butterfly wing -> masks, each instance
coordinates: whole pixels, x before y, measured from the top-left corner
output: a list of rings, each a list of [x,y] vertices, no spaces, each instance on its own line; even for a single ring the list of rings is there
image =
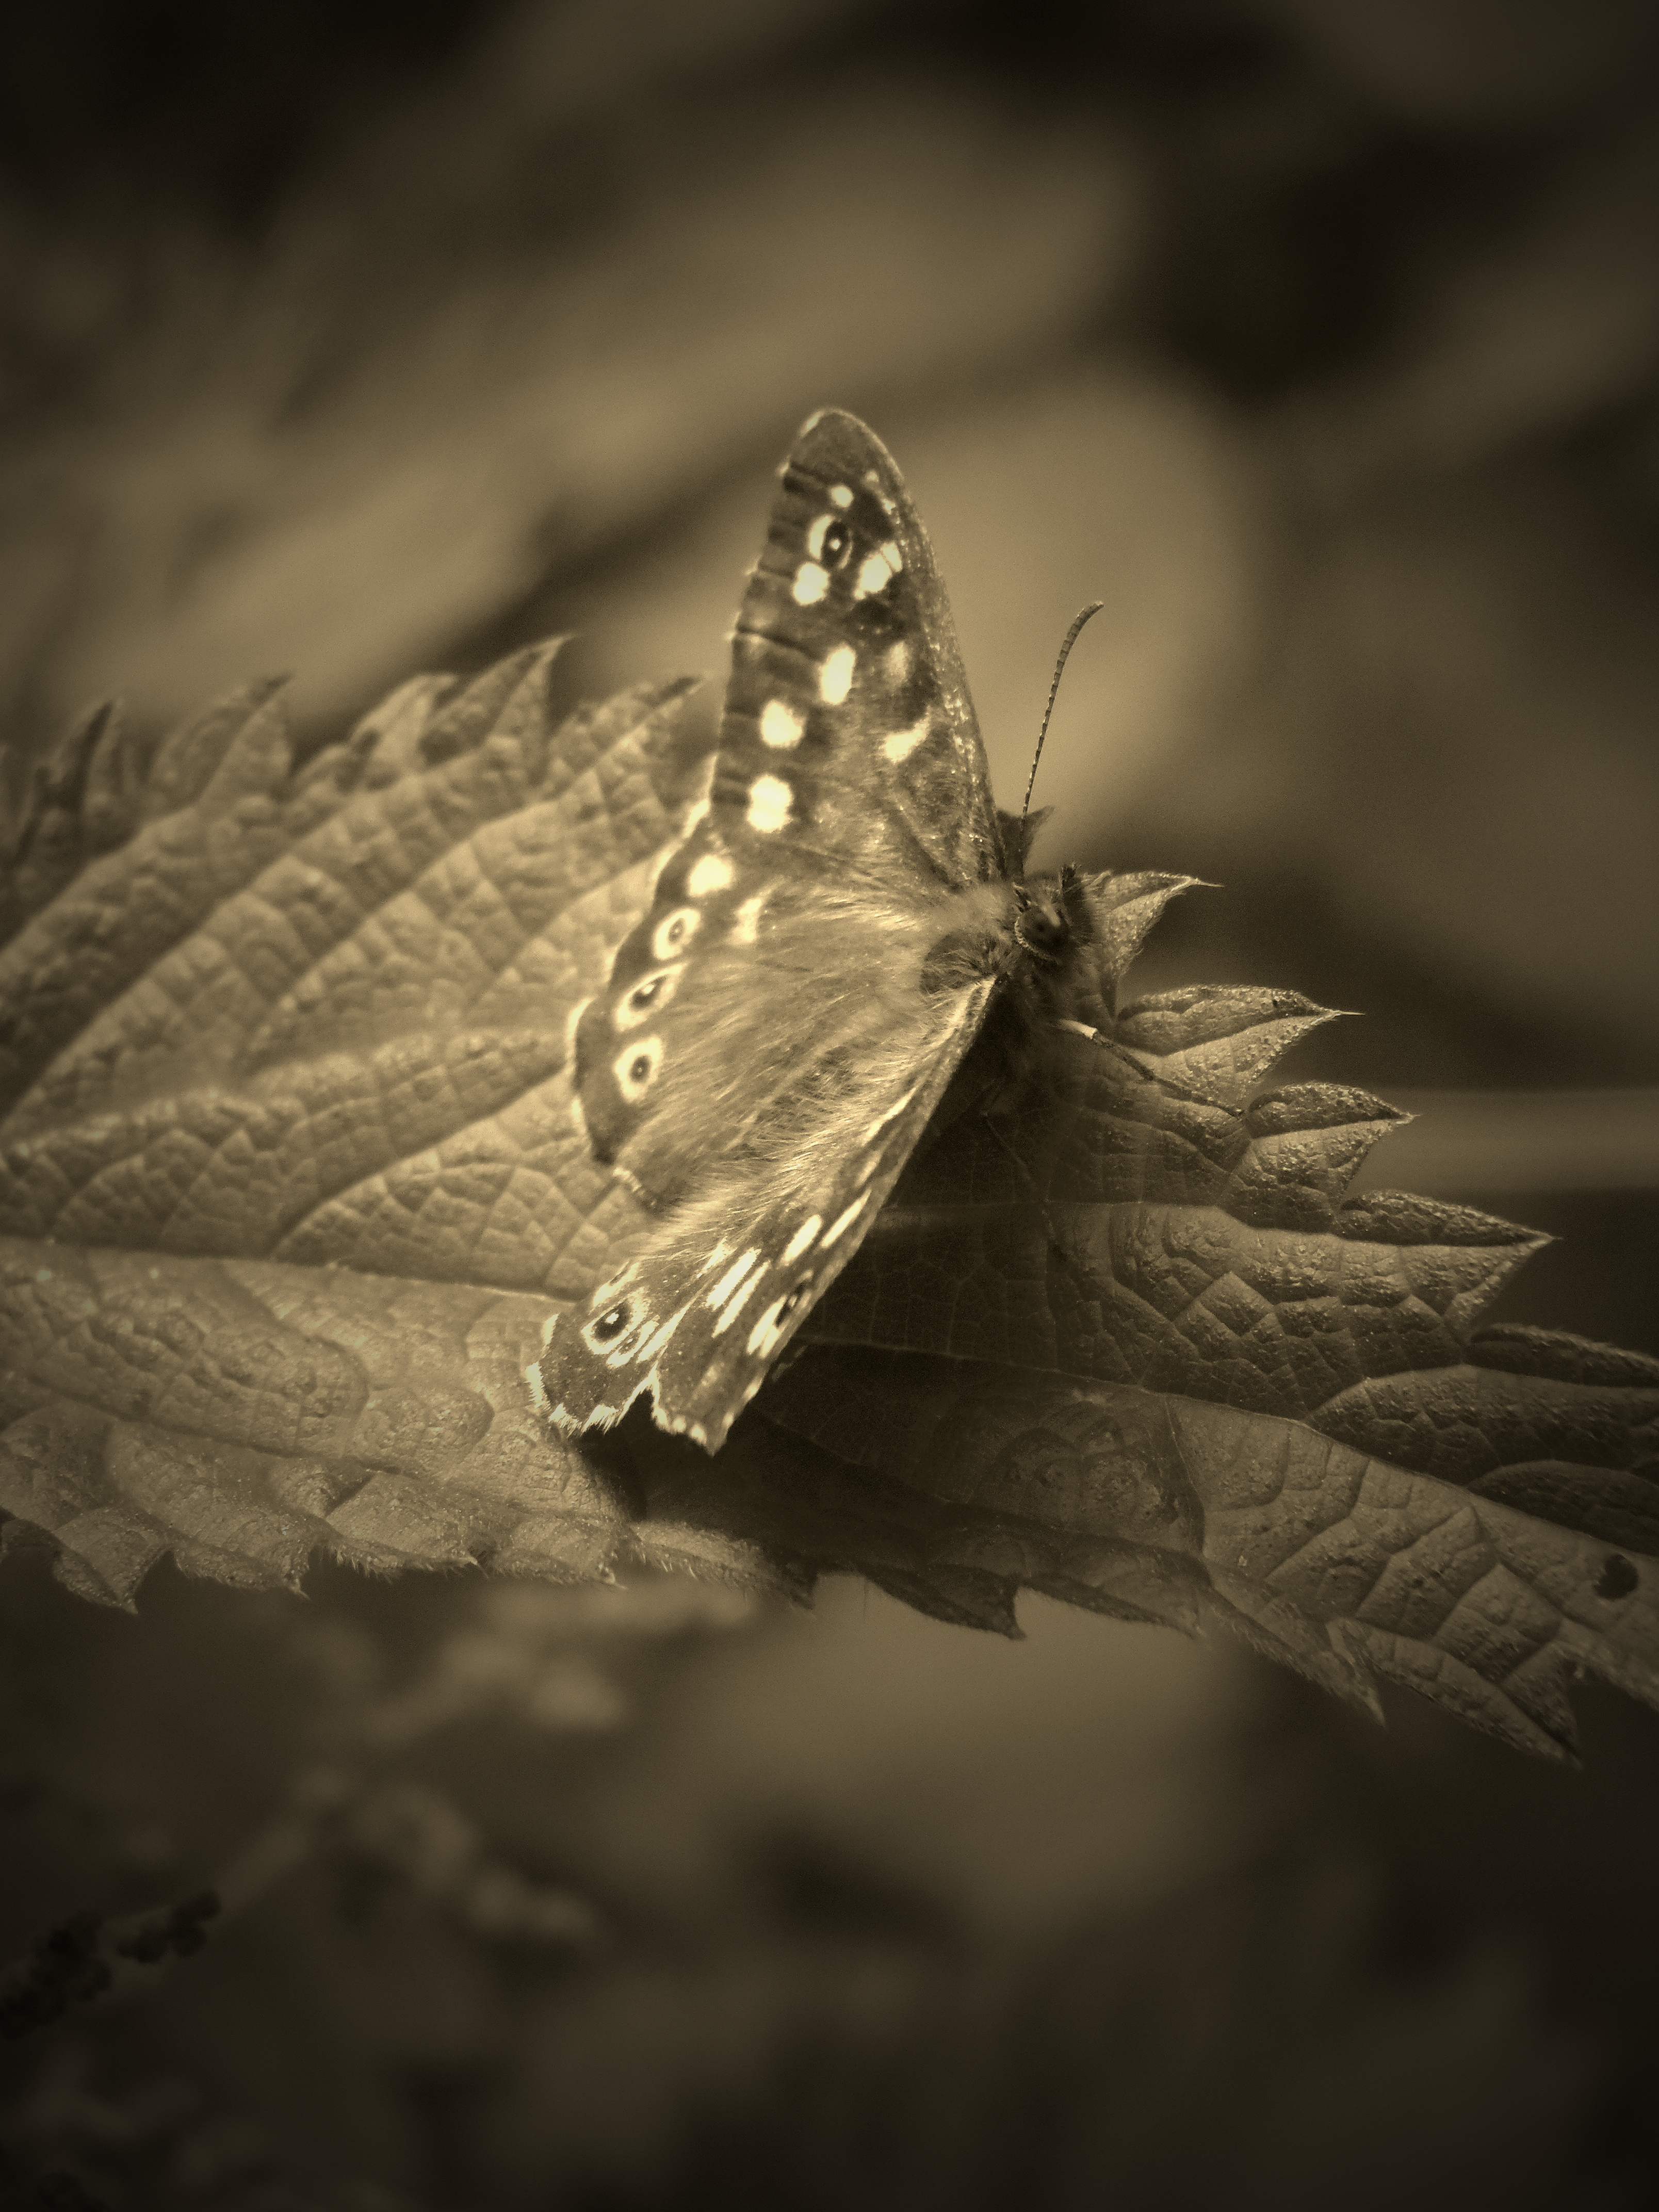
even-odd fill
[[[913,1079],[884,1104],[866,1085],[854,1127],[823,1122],[805,1137],[811,1150],[791,1173],[757,1176],[752,1162],[739,1159],[592,1292],[580,1310],[560,1318],[540,1370],[550,1418],[563,1434],[611,1426],[643,1392],[652,1396],[659,1425],[715,1450],[789,1338],[857,1250],[979,1027],[994,984],[984,979],[941,1007],[908,1066],[886,1061],[889,1091],[906,1076]]]
[[[928,538],[890,453],[863,423],[847,413],[825,410],[806,422],[782,470],[768,538],[738,614],[720,749],[738,785],[750,760],[799,752],[812,775],[815,805],[825,841],[889,877],[920,858],[941,882],[957,889],[1002,878],[1007,872],[983,749],[948,605]],[[796,745],[774,705],[805,708],[806,726]],[[800,698],[803,653],[816,669]]]
[[[578,1312],[556,1325],[541,1372],[552,1419],[567,1432],[611,1423],[648,1389],[659,1422],[717,1448],[737,1411],[857,1245],[985,1015],[1011,894],[986,763],[932,550],[890,456],[854,417],[829,411],[808,422],[790,453],[734,631],[732,666],[706,805],[661,867],[651,910],[617,951],[605,990],[580,1011],[575,1027],[576,1105],[592,1146],[650,1210],[650,1231]]]

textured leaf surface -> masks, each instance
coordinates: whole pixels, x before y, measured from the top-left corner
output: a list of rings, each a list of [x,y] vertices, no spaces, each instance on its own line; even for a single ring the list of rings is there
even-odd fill
[[[1570,1746],[1567,1679],[1587,1670],[1658,1702],[1655,1362],[1480,1316],[1541,1238],[1481,1212],[1390,1192],[1344,1195],[1372,1145],[1403,1116],[1365,1094],[1316,1084],[1265,1089],[1282,1054],[1327,1014],[1291,993],[1198,988],[1120,1004],[1131,960],[1182,878],[1124,875],[1102,944],[1095,1034],[1056,1030],[1014,1082],[993,1033],[970,1058],[867,1241],[725,1449],[714,1460],[634,1417],[598,1451],[562,1447],[542,1419],[533,1375],[550,1323],[646,1225],[638,1203],[593,1164],[569,1108],[569,1024],[635,921],[704,774],[677,731],[681,684],[647,686],[553,726],[547,653],[531,653],[460,689],[428,677],[402,688],[343,743],[295,767],[275,688],[248,688],[175,732],[141,774],[108,712],[88,718],[37,779],[6,882],[12,935],[0,953],[0,1505],[83,1595],[125,1603],[159,1556],[234,1583],[294,1583],[319,1548],[377,1571],[464,1563],[587,1580],[645,1562],[802,1589],[817,1571],[851,1568],[942,1618],[1012,1632],[1019,1589],[1197,1632],[1221,1626],[1361,1703],[1393,1679],[1534,1750]]]
[[[295,770],[280,699],[267,684],[224,700],[167,741],[145,778],[100,762],[119,733],[104,715],[37,782],[11,890],[23,923],[0,957],[0,1029],[9,1108],[0,1135],[1,1505],[59,1546],[59,1573],[83,1594],[125,1601],[164,1551],[191,1571],[252,1584],[291,1580],[319,1546],[380,1571],[476,1559],[578,1578],[638,1559],[774,1581],[752,1545],[629,1524],[609,1482],[548,1437],[527,1384],[565,1269],[575,1291],[624,1220],[574,1127],[561,1079],[569,1013],[647,896],[653,861],[697,786],[675,737],[679,684],[644,687],[552,729],[546,706],[549,653],[506,661],[465,690],[429,678],[402,688],[343,744]],[[125,811],[87,811],[93,789],[125,793]]]
[[[1480,1212],[1383,1190],[1344,1200],[1353,1170],[1400,1115],[1365,1094],[1324,1085],[1253,1091],[1315,1012],[1279,994],[1187,992],[1112,1014],[1110,975],[1101,1018],[1128,1052],[1068,1035],[1057,1039],[1036,1092],[1002,1119],[963,1115],[902,1183],[811,1331],[816,1340],[760,1401],[766,1419],[821,1448],[937,1498],[958,1516],[906,1564],[914,1601],[958,1615],[971,1586],[993,1614],[1024,1584],[1127,1617],[1232,1627],[1261,1650],[1370,1705],[1376,1677],[1404,1682],[1499,1734],[1539,1751],[1571,1744],[1565,1681],[1582,1670],[1659,1698],[1659,1579],[1650,1558],[1659,1531],[1659,1363],[1540,1329],[1480,1327],[1480,1315],[1543,1238]]]

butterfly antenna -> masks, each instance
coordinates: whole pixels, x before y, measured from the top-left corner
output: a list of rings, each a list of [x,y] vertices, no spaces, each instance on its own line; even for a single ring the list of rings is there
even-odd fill
[[[1022,806],[1019,843],[1021,875],[1024,872],[1024,830],[1037,768],[1063,671],[1070,652],[1083,627],[1104,605],[1097,601],[1084,607],[1073,620],[1060,648]]]

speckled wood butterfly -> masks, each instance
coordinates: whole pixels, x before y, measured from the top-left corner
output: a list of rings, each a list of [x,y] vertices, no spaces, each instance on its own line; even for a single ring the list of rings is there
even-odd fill
[[[574,1025],[576,1106],[592,1149],[646,1205],[655,1224],[647,1240],[555,1326],[541,1370],[550,1419],[565,1435],[611,1425],[644,1392],[660,1425],[715,1450],[782,1349],[858,1247],[994,1005],[1000,1022],[1037,1030],[1095,1002],[1095,884],[1073,870],[1026,883],[1024,824],[997,811],[945,594],[925,532],[890,456],[861,422],[830,410],[805,423],[784,465],[768,538],[737,617],[732,669],[707,795],[661,864],[651,909],[617,950],[605,989],[580,1009]]]

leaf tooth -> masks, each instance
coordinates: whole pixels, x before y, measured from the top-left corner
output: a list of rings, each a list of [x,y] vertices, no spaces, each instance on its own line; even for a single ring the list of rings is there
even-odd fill
[[[1336,1012],[1316,1007],[1293,994],[1247,994],[1292,1010],[1249,1018],[1192,1042],[1179,1042],[1181,1029],[1165,1019],[1165,1009],[1135,1009],[1138,1018],[1117,1028],[1116,1041],[1154,1080],[1175,1091],[1236,1112],[1243,1109],[1259,1081],[1287,1051],[1313,1030],[1340,1016]],[[1148,1046],[1142,1040],[1149,1030],[1169,1042]],[[1209,1015],[1195,1026],[1209,1027]]]
[[[1376,1123],[1383,1127],[1403,1126],[1415,1118],[1410,1111],[1393,1105],[1357,1087],[1322,1082],[1303,1082],[1259,1094],[1250,1101],[1246,1118],[1251,1135],[1273,1135],[1346,1127],[1354,1124]]]
[[[1097,955],[1103,976],[1115,987],[1121,979],[1170,901],[1188,888],[1202,887],[1202,879],[1184,875],[1142,872],[1084,878],[1084,889],[1096,933]]]
[[[138,824],[142,797],[137,764],[120,702],[115,701],[104,710],[88,763],[82,811],[88,854],[113,850],[126,842]]]
[[[515,708],[518,725],[545,714],[545,698],[550,665],[563,641],[556,638],[528,646],[492,665],[471,680],[428,721],[415,741],[420,765],[430,768],[477,748],[508,719],[510,710]]]
[[[1563,1663],[1547,1648],[1500,1685],[1491,1682],[1454,1652],[1371,1625],[1346,1622],[1343,1639],[1355,1646],[1376,1676],[1413,1690],[1471,1725],[1520,1749],[1568,1765],[1577,1765],[1577,1730],[1562,1680]]]
[[[1118,1040],[1140,1050],[1163,1054],[1185,1051],[1212,1041],[1234,1037],[1262,1025],[1308,1018],[1327,1020],[1336,1018],[1335,1011],[1320,1007],[1297,992],[1248,986],[1194,985],[1152,994],[1126,1007],[1118,1018]]]
[[[473,1565],[489,1511],[483,1499],[452,1491],[441,1499],[428,1486],[409,1475],[381,1470],[326,1516],[328,1530],[350,1546],[365,1545],[371,1552],[396,1553],[401,1564],[421,1563],[446,1565]]]
[[[635,773],[641,763],[664,812],[678,824],[691,806],[707,797],[714,763],[705,738],[687,723],[682,711],[684,701],[703,681],[698,677],[678,677],[643,681],[602,702],[584,702],[568,715],[545,744],[543,756],[535,761],[532,780],[539,787],[550,762],[558,761],[568,773],[578,775],[599,766],[614,754],[629,762]],[[683,832],[678,826],[672,834],[676,842]]]
[[[95,1602],[134,1611],[133,1595],[149,1571],[169,1547],[169,1536],[147,1516],[122,1506],[99,1507],[77,1514],[50,1529],[58,1549],[53,1568],[54,1577],[74,1594]]]
[[[1526,1261],[1553,1238],[1480,1211],[1399,1191],[1373,1190],[1344,1202],[1332,1219],[1332,1232],[1352,1247],[1375,1245],[1393,1255],[1413,1273],[1418,1289],[1459,1339],[1467,1339],[1479,1319]]]
[[[1469,1340],[1468,1355],[1471,1365],[1600,1389],[1659,1389],[1659,1360],[1644,1353],[1606,1346],[1569,1334],[1519,1323],[1499,1323],[1476,1332]]]
[[[1224,1202],[1235,1218],[1249,1227],[1328,1228],[1356,1172],[1380,1139],[1413,1117],[1359,1091],[1333,1085],[1307,1085],[1251,1103],[1244,1118],[1250,1141]]]
[[[951,1625],[976,1628],[1014,1640],[1024,1640],[1024,1633],[1016,1617],[1015,1602],[1019,1585],[1016,1578],[969,1566],[933,1561],[915,1569],[885,1564],[866,1564],[864,1577],[915,1610]]]
[[[422,673],[398,686],[359,720],[343,741],[330,746],[309,765],[313,773],[326,769],[339,789],[346,792],[362,781],[371,788],[381,788],[421,769],[421,739],[438,711],[459,688],[459,678],[444,673]]]
[[[1380,1724],[1385,1716],[1366,1662],[1352,1646],[1345,1622],[1322,1622],[1274,1593],[1211,1565],[1213,1588],[1204,1606],[1205,1630],[1221,1627],[1239,1638],[1259,1655],[1304,1676]]]
[[[17,826],[3,854],[3,890],[0,891],[0,939],[13,935],[25,920],[48,904],[76,876],[89,856],[122,841],[133,827],[132,796],[122,783],[126,805],[118,814],[104,799],[111,764],[125,764],[126,750],[121,740],[121,707],[118,701],[104,701],[80,717],[59,737],[46,758],[35,764]]]
[[[1401,1190],[1374,1188],[1345,1202],[1335,1224],[1337,1233],[1350,1240],[1404,1246],[1431,1244],[1462,1247],[1522,1247],[1528,1255],[1554,1241],[1547,1232],[1534,1231],[1474,1207]]]
[[[489,1564],[493,1572],[536,1576],[549,1581],[574,1584],[615,1581],[609,1568],[618,1534],[617,1524],[562,1510],[528,1514],[491,1554]]]
[[[1635,1473],[1653,1496],[1651,1430],[1659,1405],[1652,1388],[1612,1394],[1601,1386],[1582,1387],[1549,1376],[1506,1376],[1461,1362],[1423,1370],[1377,1373],[1330,1398],[1310,1417],[1310,1425],[1358,1449],[1383,1448],[1393,1463],[1458,1484],[1486,1479],[1505,1468],[1516,1474],[1547,1463],[1573,1467],[1581,1505],[1597,1497],[1600,1470]]]
[[[15,859],[22,860],[42,833],[46,819],[54,813],[64,815],[79,823],[92,765],[100,746],[112,728],[118,732],[122,718],[122,702],[115,698],[98,702],[75,720],[53,743],[46,758],[36,763],[21,826],[13,848]]]
[[[289,783],[293,765],[293,746],[285,698],[279,691],[260,705],[227,739],[220,760],[193,803],[202,816],[210,821],[230,816],[240,827],[249,819],[246,802],[271,799]]]
[[[151,821],[192,804],[204,793],[218,771],[234,738],[289,682],[286,675],[272,675],[241,684],[220,696],[178,726],[161,741],[143,783],[143,818]]]

